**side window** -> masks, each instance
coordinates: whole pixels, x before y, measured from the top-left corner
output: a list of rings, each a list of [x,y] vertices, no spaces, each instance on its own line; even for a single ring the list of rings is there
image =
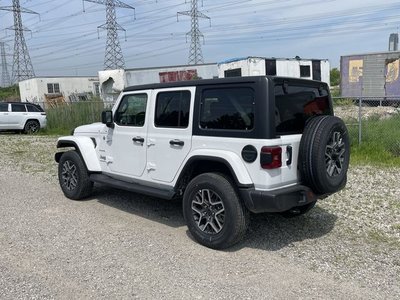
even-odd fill
[[[8,104],[6,103],[0,103],[0,112],[7,112],[8,110]]]
[[[156,101],[155,120],[155,127],[166,127],[187,128],[189,123],[189,119],[190,103],[191,95],[190,91],[173,91],[169,92],[162,92],[158,93]]]
[[[124,96],[115,114],[115,120],[116,124],[124,126],[132,126],[143,127],[145,122],[146,109],[147,103],[147,94],[135,94],[133,95],[128,95]]]
[[[29,112],[41,112],[39,108],[33,105],[28,105],[30,104],[26,105],[28,113]]]
[[[223,88],[219,89],[208,89],[203,91],[202,96],[200,118],[200,127],[204,129],[244,130],[252,130],[254,127],[254,117],[255,95],[254,90],[250,88]]]
[[[26,109],[24,104],[13,104],[11,105],[12,109],[12,112],[26,112]]]

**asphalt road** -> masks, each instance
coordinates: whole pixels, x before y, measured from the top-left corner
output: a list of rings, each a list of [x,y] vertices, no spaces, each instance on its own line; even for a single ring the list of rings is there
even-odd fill
[[[228,251],[216,251],[201,246],[192,240],[184,223],[179,202],[171,202],[103,188],[96,188],[93,197],[85,201],[73,201],[65,198],[54,180],[45,180],[39,175],[27,174],[20,170],[13,170],[10,165],[0,163],[0,299],[133,299],[311,299],[376,299],[383,298],[380,294],[354,281],[341,280],[320,272],[315,272],[280,255],[278,249],[291,246],[292,242],[304,239],[314,239],[318,244],[318,237],[328,233],[331,225],[317,226],[321,231],[294,237],[282,239],[278,230],[272,234],[267,232],[270,226],[276,227],[276,222],[286,222],[280,217],[259,216],[251,229],[248,237],[244,242]]]

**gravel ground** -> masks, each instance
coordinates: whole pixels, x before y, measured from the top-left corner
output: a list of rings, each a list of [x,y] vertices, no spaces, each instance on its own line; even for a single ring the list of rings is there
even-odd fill
[[[242,243],[227,251],[215,251],[200,246],[191,239],[184,223],[179,202],[170,202],[97,186],[92,198],[78,202],[66,199],[58,187],[56,171],[57,166],[53,161],[56,139],[47,137],[1,134],[0,139],[0,208],[0,299],[33,299],[132,298],[149,299],[210,298],[233,299],[275,298],[282,299],[294,298],[361,299],[400,299],[400,185],[398,181],[400,168],[386,169],[352,166],[346,189],[322,201],[309,214],[288,220],[272,214],[253,215],[247,237]]]

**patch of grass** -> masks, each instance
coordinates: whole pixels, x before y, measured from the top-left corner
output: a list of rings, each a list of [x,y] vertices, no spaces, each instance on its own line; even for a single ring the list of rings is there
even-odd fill
[[[400,116],[396,115],[388,119],[380,120],[376,118],[372,118],[368,120],[364,120],[362,124],[362,139],[361,144],[358,144],[358,130],[357,126],[352,127],[348,127],[352,146],[351,151],[351,162],[357,164],[368,164],[384,166],[400,166]]]
[[[69,135],[73,129],[81,125],[83,125],[101,121],[101,113],[104,109],[104,103],[101,101],[91,101],[89,102],[82,102],[70,103],[59,106],[54,108],[50,108],[46,110],[47,116],[47,128],[41,132],[41,134],[52,135]]]
[[[20,98],[19,89],[18,85],[12,85],[14,86],[6,87],[0,87],[0,101],[19,101]]]
[[[339,106],[353,106],[354,104],[354,103],[353,99],[349,98],[334,97],[333,100],[334,107]]]

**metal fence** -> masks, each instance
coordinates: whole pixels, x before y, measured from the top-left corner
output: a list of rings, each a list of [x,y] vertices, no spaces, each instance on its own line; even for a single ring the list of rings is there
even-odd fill
[[[335,115],[343,119],[348,127],[352,144],[365,145],[374,148],[378,151],[380,150],[387,151],[396,156],[400,156],[400,96],[398,97],[355,97],[351,98],[333,97]]]

